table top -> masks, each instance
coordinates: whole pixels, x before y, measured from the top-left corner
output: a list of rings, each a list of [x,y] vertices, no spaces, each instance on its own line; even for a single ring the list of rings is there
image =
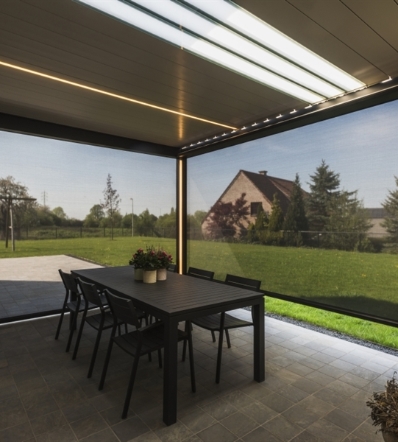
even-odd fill
[[[188,276],[181,275],[168,271],[167,281],[159,281],[153,284],[145,284],[134,280],[133,268],[129,266],[81,270],[73,270],[74,274],[97,285],[102,288],[108,288],[112,293],[131,297],[139,308],[151,309],[159,314],[169,316],[182,314],[186,315],[191,313],[193,318],[197,312],[208,314],[256,304],[262,302],[263,293]]]

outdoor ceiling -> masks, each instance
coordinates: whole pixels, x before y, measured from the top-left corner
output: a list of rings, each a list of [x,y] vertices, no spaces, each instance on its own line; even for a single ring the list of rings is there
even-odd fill
[[[306,103],[276,91],[186,52],[167,43],[71,0],[2,0],[0,15],[0,61],[116,95],[207,120],[202,121],[82,88],[0,65],[0,112],[107,134],[168,146],[173,153],[181,147],[257,121],[305,107]],[[398,0],[348,0],[234,0],[239,5],[367,85],[373,85],[392,77],[398,77]]]

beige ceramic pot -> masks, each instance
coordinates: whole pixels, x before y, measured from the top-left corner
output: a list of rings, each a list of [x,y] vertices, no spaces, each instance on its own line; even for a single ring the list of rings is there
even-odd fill
[[[143,282],[146,283],[156,283],[157,279],[157,270],[144,270],[143,273]]]
[[[167,278],[167,269],[163,268],[157,270],[157,280],[160,281],[165,281]]]
[[[134,280],[138,281],[142,281],[143,279],[143,269],[134,269]]]

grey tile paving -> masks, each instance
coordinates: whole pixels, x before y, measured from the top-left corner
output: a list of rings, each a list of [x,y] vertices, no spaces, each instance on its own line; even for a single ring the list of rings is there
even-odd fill
[[[0,323],[4,322],[10,318],[17,318],[28,317],[38,313],[51,312],[60,309],[64,300],[65,292],[64,287],[59,277],[58,268],[68,272],[74,269],[93,268],[100,267],[97,265],[64,255],[57,255],[55,256],[50,256],[19,258],[6,258],[0,260]]]

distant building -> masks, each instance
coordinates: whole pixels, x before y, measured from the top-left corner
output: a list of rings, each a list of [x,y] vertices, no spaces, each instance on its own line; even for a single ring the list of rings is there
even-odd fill
[[[261,171],[257,173],[241,170],[238,173],[223,193],[218,199],[215,204],[220,201],[224,203],[233,203],[244,193],[249,206],[249,215],[246,224],[255,223],[260,204],[264,211],[270,214],[274,194],[278,195],[279,201],[283,212],[286,213],[289,204],[294,182],[276,177],[269,176],[266,171]],[[208,226],[210,222],[210,216],[213,210],[210,209],[202,224],[202,231],[205,236],[208,232]]]
[[[387,211],[383,208],[367,208],[368,215],[372,226],[367,233],[369,237],[383,237],[389,234],[387,231],[381,224],[387,216]]]

